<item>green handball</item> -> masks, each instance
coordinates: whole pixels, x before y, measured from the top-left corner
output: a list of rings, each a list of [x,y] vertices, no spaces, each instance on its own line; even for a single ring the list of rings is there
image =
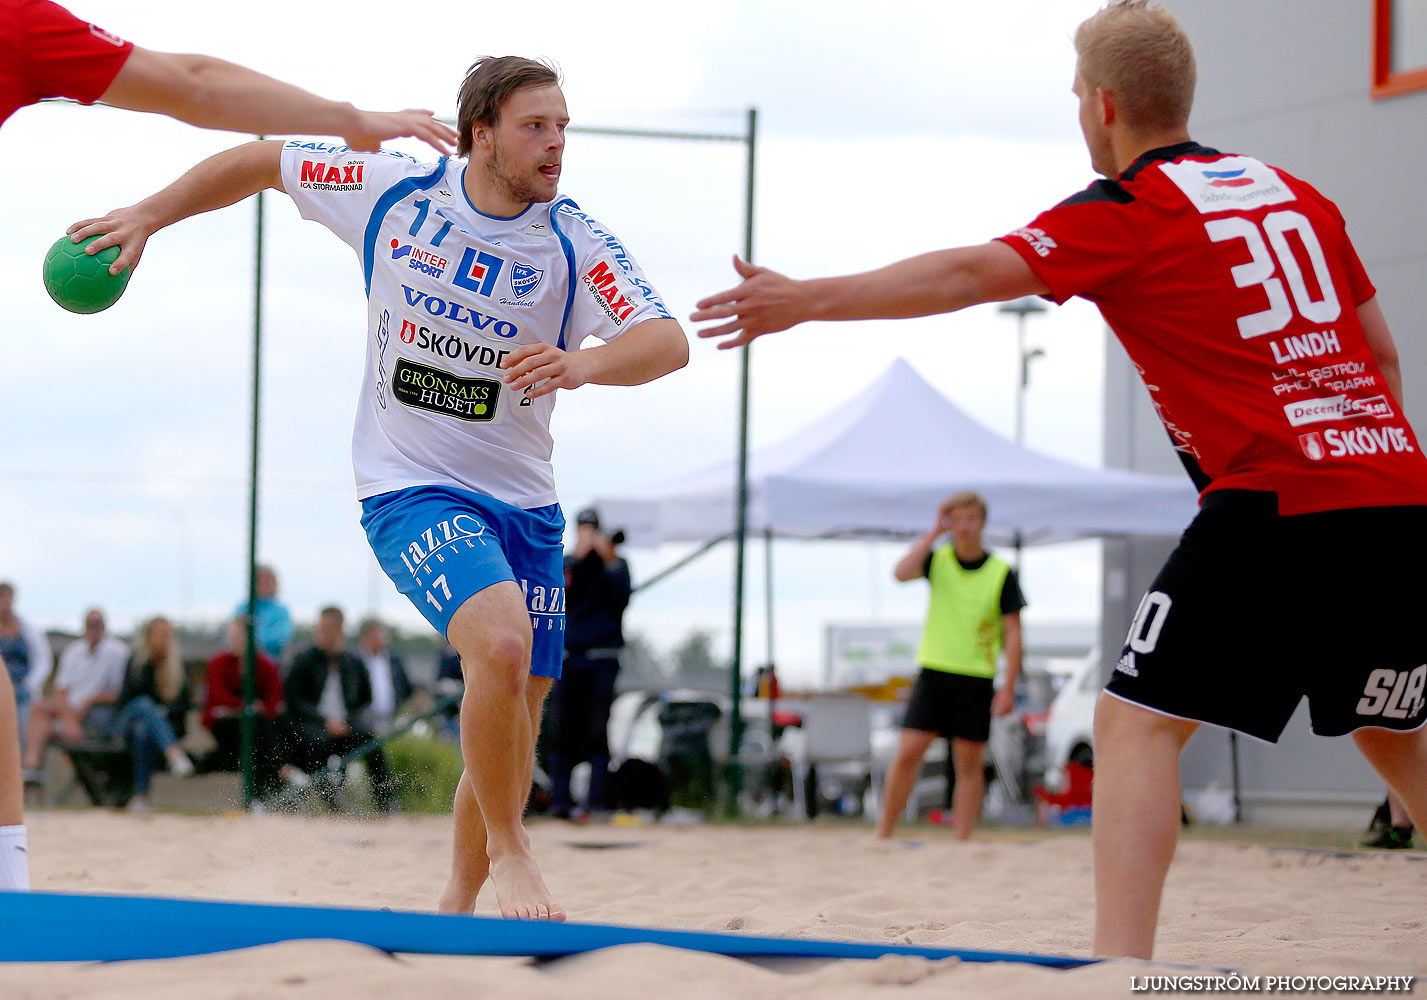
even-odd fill
[[[127,267],[117,275],[111,275],[107,269],[119,257],[120,247],[112,246],[89,256],[83,251],[97,236],[75,243],[65,234],[51,246],[45,257],[43,268],[43,280],[46,291],[57,304],[70,312],[84,314],[96,313],[113,305],[125,291],[131,272]]]

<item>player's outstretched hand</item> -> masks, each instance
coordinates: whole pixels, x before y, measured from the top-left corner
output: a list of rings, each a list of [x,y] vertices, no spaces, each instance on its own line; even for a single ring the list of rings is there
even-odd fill
[[[66,231],[70,236],[72,241],[77,243],[91,236],[99,236],[85,248],[86,254],[91,255],[112,246],[120,246],[120,254],[109,268],[110,275],[117,275],[124,269],[136,266],[142,254],[148,238],[155,230],[136,206],[114,210],[103,217],[84,220],[71,225]]]
[[[432,111],[421,109],[409,109],[399,112],[376,112],[358,111],[355,127],[343,137],[351,149],[361,151],[376,151],[382,141],[402,137],[415,137],[431,146],[444,156],[451,153],[457,139],[456,131],[435,119]]]
[[[521,346],[513,351],[502,364],[506,372],[504,379],[511,390],[518,394],[535,385],[525,394],[530,398],[537,398],[561,388],[574,389],[586,383],[589,378],[584,374],[579,351],[565,351],[553,345],[538,343]]]
[[[745,279],[740,285],[700,300],[690,319],[695,322],[724,319],[729,321],[697,332],[700,338],[728,337],[716,345],[722,350],[745,346],[758,336],[781,331],[812,318],[801,283],[769,269],[752,265],[735,255],[733,261],[735,270]]]

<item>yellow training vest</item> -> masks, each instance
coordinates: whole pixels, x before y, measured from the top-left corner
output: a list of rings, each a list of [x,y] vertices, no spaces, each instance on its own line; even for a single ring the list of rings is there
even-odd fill
[[[1009,564],[992,555],[976,570],[965,570],[955,557],[953,545],[947,545],[933,553],[927,575],[931,588],[927,618],[918,654],[920,664],[926,668],[977,677],[994,678],[997,660],[1003,644],[1003,617],[1000,604],[1002,589],[1010,569]]]

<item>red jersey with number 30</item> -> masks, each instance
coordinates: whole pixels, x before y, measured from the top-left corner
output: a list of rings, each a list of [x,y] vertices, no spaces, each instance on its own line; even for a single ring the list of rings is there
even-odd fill
[[[48,97],[69,97],[87,104],[95,101],[107,90],[131,53],[134,45],[72,15],[69,11],[47,0],[0,0],[0,125],[18,109]]]
[[[1345,508],[1427,504],[1427,458],[1371,355],[1356,309],[1377,294],[1345,231],[1339,209],[1308,184],[1250,157],[1226,154],[1189,142],[1145,153],[1115,181],[1102,180],[1037,217],[1030,225],[1000,238],[1021,255],[1059,303],[1078,295],[1095,303],[1137,367],[1181,458],[1201,490],[1244,489],[1277,492],[1281,515]]]

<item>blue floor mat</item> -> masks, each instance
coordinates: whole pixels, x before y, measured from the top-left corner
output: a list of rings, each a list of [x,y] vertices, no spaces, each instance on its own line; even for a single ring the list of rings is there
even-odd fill
[[[132,896],[33,892],[0,892],[0,962],[105,961],[170,958],[226,951],[291,940],[328,939],[351,941],[392,953],[556,958],[624,944],[653,944],[736,957],[843,958],[870,959],[892,954],[979,962],[1005,961],[1065,969],[1094,963],[1096,959],[999,952],[801,939],[576,923],[559,924],[380,910],[254,904]]]

